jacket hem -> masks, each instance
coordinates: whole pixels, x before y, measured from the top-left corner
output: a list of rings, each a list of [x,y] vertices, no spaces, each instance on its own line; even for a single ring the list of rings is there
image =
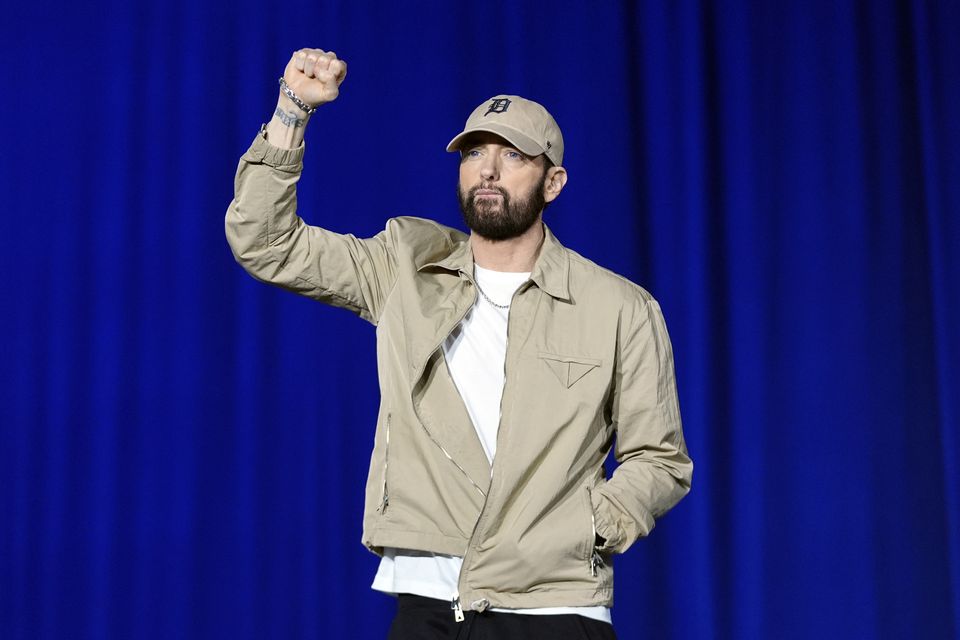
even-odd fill
[[[440,554],[463,557],[466,551],[468,540],[461,538],[436,534],[428,534],[421,532],[377,529],[369,535],[365,535],[363,542],[365,546],[377,555],[382,555],[382,548],[388,547],[430,552]]]
[[[487,601],[489,607],[511,609],[518,609],[552,607],[574,607],[601,606],[612,608],[613,604],[613,589],[609,587],[602,587],[594,589],[562,589],[553,585],[545,584],[543,589],[550,589],[531,593],[511,593],[485,589],[477,590],[461,591],[460,597],[466,610],[472,602]]]

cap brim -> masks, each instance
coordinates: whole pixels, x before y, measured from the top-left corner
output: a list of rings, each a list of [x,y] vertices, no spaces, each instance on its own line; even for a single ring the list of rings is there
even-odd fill
[[[449,152],[458,151],[465,138],[476,132],[487,132],[495,134],[505,139],[520,151],[529,156],[537,156],[547,152],[544,148],[530,137],[515,129],[500,124],[492,123],[473,127],[465,130],[452,139],[445,149]]]

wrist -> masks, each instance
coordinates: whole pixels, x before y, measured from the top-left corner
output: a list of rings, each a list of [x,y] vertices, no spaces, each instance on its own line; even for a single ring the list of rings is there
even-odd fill
[[[291,100],[281,93],[278,99],[277,105],[272,116],[286,126],[297,129],[301,129],[305,127],[311,116],[304,112],[294,103]]]
[[[265,131],[267,141],[273,146],[290,149],[298,147],[302,144],[305,127],[310,117],[285,96],[281,94],[278,99],[277,105]]]
[[[315,112],[319,105],[311,105],[307,103],[286,83],[285,79],[282,75],[279,79],[281,93],[287,98],[308,116],[313,114]]]

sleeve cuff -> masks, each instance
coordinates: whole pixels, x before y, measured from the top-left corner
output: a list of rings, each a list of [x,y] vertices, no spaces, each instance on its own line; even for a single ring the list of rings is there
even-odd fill
[[[260,130],[244,155],[244,159],[251,163],[264,164],[276,168],[291,171],[298,171],[302,169],[302,161],[305,150],[305,144],[301,143],[299,147],[292,149],[279,148],[269,143],[266,138],[266,125],[262,125]]]
[[[599,496],[593,495],[592,497],[594,516],[595,535],[604,539],[603,545],[597,548],[598,551],[605,552],[615,552],[620,545],[622,536],[620,535],[616,526],[608,520],[607,515],[602,508]]]

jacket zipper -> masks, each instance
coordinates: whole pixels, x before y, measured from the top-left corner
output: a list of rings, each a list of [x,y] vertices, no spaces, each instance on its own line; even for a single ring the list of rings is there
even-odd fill
[[[506,351],[504,361],[504,391],[501,395],[499,411],[499,419],[502,423],[504,400],[506,395],[506,391],[508,387],[507,382],[508,373],[507,368],[509,350],[511,341],[510,338],[510,316],[508,310],[508,317],[506,335]],[[511,297],[510,306],[512,308],[515,300],[520,291],[529,280],[527,280],[516,289]],[[499,427],[498,429],[498,438],[499,436]],[[497,448],[499,451],[499,442]]]
[[[479,487],[469,474],[463,468],[445,449],[440,443],[436,441],[428,431],[427,433],[431,440],[441,451],[448,459],[451,462],[460,470],[478,492],[482,498],[487,497],[483,490]]]
[[[484,498],[484,503],[477,521],[475,525],[462,560],[460,574],[458,577],[458,587],[463,575],[463,567],[467,566],[467,560],[474,548],[470,544],[480,527],[481,523],[486,519],[484,517],[487,506],[487,496],[481,492]],[[502,424],[503,405],[507,387],[507,365],[509,352],[510,338],[510,318],[513,316],[508,316],[507,329],[507,355],[504,360],[504,393],[501,397],[500,412],[500,419]],[[523,283],[515,290],[510,303],[512,307],[516,298],[520,291],[526,283]],[[459,607],[459,594],[454,599],[458,609]],[[492,492],[493,486],[492,467],[491,469],[491,481],[490,488]],[[462,611],[460,611],[457,621],[462,620]],[[475,294],[474,304],[476,304],[477,294]],[[497,450],[500,450],[499,441]],[[455,618],[457,610],[455,608]],[[474,283],[474,287],[478,286]]]
[[[443,336],[440,342],[430,351],[430,355],[425,362],[438,350],[454,328],[461,323],[469,311],[475,306],[478,299],[478,295],[476,291],[476,285],[471,278],[463,274],[466,278],[475,288],[473,302],[463,312],[457,320]],[[431,440],[441,451],[461,472],[470,482],[479,493],[482,498],[486,498],[485,492],[479,487],[462,466],[458,464],[455,460],[438,441],[432,435],[427,429],[427,434]],[[422,368],[418,370],[415,379],[418,381],[423,372]]]
[[[459,594],[457,593],[453,595],[451,603],[451,609],[454,613],[454,617],[456,622],[461,622],[464,620],[464,616],[460,600]]]

